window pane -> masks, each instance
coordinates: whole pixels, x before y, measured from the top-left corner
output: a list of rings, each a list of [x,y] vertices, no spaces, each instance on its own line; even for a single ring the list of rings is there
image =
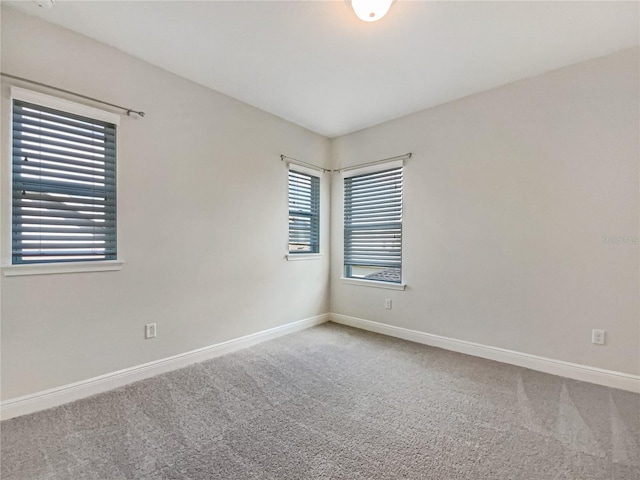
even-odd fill
[[[400,283],[401,279],[402,235],[402,167],[356,176],[344,179],[344,260],[346,277]]]
[[[319,177],[289,170],[289,253],[319,253]]]
[[[12,264],[104,260],[116,259],[116,127],[112,124],[17,100],[13,100],[12,176]]]

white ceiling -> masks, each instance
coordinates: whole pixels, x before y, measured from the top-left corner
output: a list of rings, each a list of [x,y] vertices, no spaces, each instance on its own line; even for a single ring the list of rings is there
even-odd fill
[[[639,4],[635,2],[594,1],[555,2],[483,1],[467,2],[395,1],[385,19],[370,24],[358,20],[346,1],[119,1],[57,1],[51,10],[40,9],[33,1],[4,3],[98,40],[175,73],[331,138],[503,84],[639,44]]]

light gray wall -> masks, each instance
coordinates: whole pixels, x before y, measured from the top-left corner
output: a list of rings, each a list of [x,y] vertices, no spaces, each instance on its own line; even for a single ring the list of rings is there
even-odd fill
[[[277,155],[283,153],[318,164],[344,166],[412,151],[415,156],[406,163],[404,266],[407,291],[399,292],[341,284],[342,269],[342,203],[340,178],[334,177],[332,192],[332,311],[455,338],[628,373],[640,373],[638,244],[603,244],[602,236],[638,236],[638,171],[638,49],[629,50],[473,96],[330,141],[322,137],[81,36],[2,7],[2,70],[147,111],[146,119],[123,118],[119,133],[119,249],[126,266],[119,272],[0,278],[2,330],[2,399],[12,398],[183,352],[328,311],[329,206],[328,177],[323,185],[322,261],[286,262],[286,172]],[[2,83],[1,98],[2,141],[0,234],[3,263],[8,260],[9,179],[8,84]],[[609,342],[603,348],[590,344],[591,328],[606,328]],[[143,341],[143,324],[158,322],[158,339]],[[393,311],[384,310],[383,298],[394,299]]]
[[[410,152],[414,154],[405,167],[403,263],[406,292],[342,284],[342,183],[338,178],[332,185],[332,245],[331,308],[333,312],[463,340],[631,374],[640,374],[639,243],[606,244],[602,237],[639,236],[639,77],[638,48],[634,48],[479,94],[335,139],[332,143],[335,166],[347,166]],[[606,329],[608,335],[605,347],[590,344],[592,328]],[[384,298],[393,298],[393,310],[384,310]]]
[[[99,43],[7,8],[2,9],[2,71],[36,80],[148,112],[144,119],[123,117],[119,130],[119,253],[127,264],[118,272],[12,277],[1,277],[2,305],[2,399],[11,398],[129,367],[327,312],[328,308],[328,255],[329,181],[323,183],[321,239],[324,256],[321,260],[288,262],[284,258],[287,247],[287,170],[278,155],[282,153],[321,165],[329,162],[329,140],[264,112],[176,76]],[[2,243],[3,264],[9,260],[8,228],[9,224],[9,85],[3,81],[1,93],[2,143]],[[143,324],[157,321],[158,338],[143,340]]]

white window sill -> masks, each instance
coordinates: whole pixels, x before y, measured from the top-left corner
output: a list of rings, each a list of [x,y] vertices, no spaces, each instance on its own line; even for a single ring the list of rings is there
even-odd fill
[[[111,260],[107,261],[73,262],[63,263],[25,264],[15,265],[5,265],[0,268],[5,276],[41,275],[56,274],[94,272],[109,271],[116,271],[122,268],[124,261],[116,260]]]
[[[404,291],[407,285],[403,283],[396,283],[386,282],[371,280],[367,280],[351,278],[342,277],[341,281],[346,284],[350,284],[355,285],[372,287],[393,290],[399,290]]]
[[[288,254],[285,256],[287,260],[288,261],[311,260],[315,260],[319,259],[324,255],[321,253],[304,253],[300,254]]]

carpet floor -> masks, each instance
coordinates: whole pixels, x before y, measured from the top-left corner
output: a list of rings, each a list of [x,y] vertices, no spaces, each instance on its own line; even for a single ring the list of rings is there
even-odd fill
[[[2,480],[79,479],[112,480],[155,479],[444,479],[520,479],[524,480],[585,479],[640,480],[640,395],[579,382],[331,324],[323,325],[60,407],[1,422],[1,476]]]

